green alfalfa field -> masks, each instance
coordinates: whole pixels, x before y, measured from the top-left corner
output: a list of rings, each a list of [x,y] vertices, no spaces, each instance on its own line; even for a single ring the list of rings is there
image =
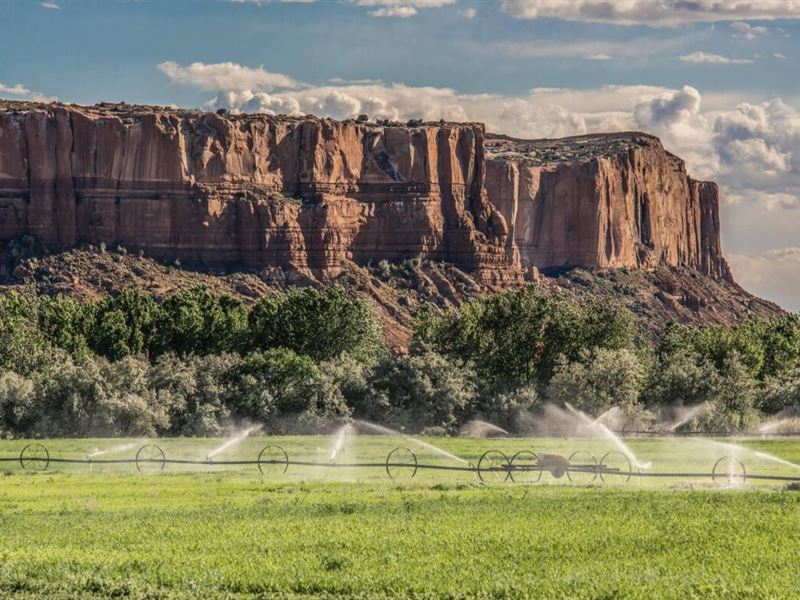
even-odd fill
[[[213,457],[214,465],[167,465],[161,473],[138,473],[134,464],[52,464],[43,472],[23,471],[17,461],[0,462],[0,597],[129,597],[134,598],[339,597],[654,598],[799,597],[800,591],[797,557],[800,553],[800,493],[787,489],[786,483],[747,481],[741,486],[708,477],[631,479],[609,476],[606,481],[574,482],[545,473],[537,483],[481,483],[473,473],[419,470],[413,479],[390,480],[383,468],[290,467],[286,473],[268,466],[262,475],[256,465],[219,465],[224,460],[255,460],[264,445],[281,445],[291,460],[328,462],[336,442],[330,437],[250,437]],[[798,475],[800,470],[771,458],[800,463],[800,438],[718,442],[671,438],[625,440],[641,462],[652,462],[648,470],[710,473],[713,463],[722,455],[735,454],[751,473]],[[559,438],[495,439],[423,438],[474,465],[484,451],[497,448],[510,456],[521,450],[567,455],[580,448],[599,456],[613,448],[607,441]],[[462,464],[404,437],[359,435],[343,444],[335,461],[381,464],[395,445],[413,449],[421,464]],[[81,440],[41,440],[52,457],[83,458],[92,453],[99,459],[131,459],[146,440]],[[169,459],[205,459],[224,439],[164,439],[155,441]],[[15,458],[27,441],[0,441],[0,458]]]

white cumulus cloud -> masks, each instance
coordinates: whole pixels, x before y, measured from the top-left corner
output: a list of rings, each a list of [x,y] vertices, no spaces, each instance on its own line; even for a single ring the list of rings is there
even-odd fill
[[[778,99],[759,104],[742,103],[732,110],[721,112],[714,121],[713,132],[713,148],[720,161],[720,175],[733,192],[745,197],[749,195],[763,200],[765,204],[780,207],[797,206],[800,202],[800,111]]]
[[[256,90],[268,90],[278,88],[297,88],[298,82],[286,75],[268,72],[262,67],[254,68],[246,67],[236,63],[229,62],[208,64],[197,62],[184,66],[172,61],[166,61],[158,65],[158,69],[168,77],[173,84],[190,86],[207,91],[216,91],[220,90],[233,91]]]
[[[769,31],[767,27],[761,26],[753,26],[748,23],[740,21],[736,21],[730,24],[731,28],[735,31],[734,36],[749,39],[754,39],[757,37],[767,35]]]
[[[412,6],[390,6],[384,7],[369,12],[370,15],[374,17],[388,17],[409,18],[418,14],[416,9]]]
[[[698,51],[689,54],[680,56],[679,60],[686,62],[702,64],[752,64],[754,61],[750,59],[742,59],[732,58],[721,55]]]
[[[5,85],[0,81],[0,93],[12,95],[17,96],[26,96],[32,94],[31,90],[18,83],[12,86]]]
[[[800,3],[795,0],[517,0],[503,0],[501,6],[504,12],[519,19],[556,18],[567,20],[607,23],[623,25],[674,26],[685,23],[748,20],[800,19]]]
[[[374,7],[374,10],[369,11],[369,16],[385,18],[389,17],[402,18],[409,18],[417,15],[419,9],[439,8],[445,6],[455,4],[457,0],[346,0],[350,3],[365,7]]]
[[[52,102],[57,100],[56,97],[47,96],[39,92],[34,91],[19,83],[12,85],[6,85],[0,82],[0,96],[10,96],[17,100],[26,100],[42,102]]]

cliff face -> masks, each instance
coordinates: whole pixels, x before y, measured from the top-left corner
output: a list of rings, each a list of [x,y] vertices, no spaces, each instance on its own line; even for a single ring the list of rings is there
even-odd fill
[[[487,141],[487,188],[490,202],[500,211],[508,224],[507,255],[524,267],[535,266],[540,268],[574,266],[609,268],[653,268],[659,265],[685,266],[717,278],[730,278],[729,270],[721,252],[720,238],[718,189],[715,183],[695,181],[687,175],[683,161],[665,151],[658,139],[644,134],[628,133],[585,136],[560,140],[523,141],[492,135]]]
[[[505,284],[521,281],[523,268],[568,266],[621,267],[687,266],[718,278],[730,276],[720,250],[717,186],[688,178],[682,161],[664,151],[657,139],[638,133],[529,142],[485,135],[482,126],[474,124],[427,124],[415,127],[387,127],[319,119],[217,114],[123,105],[84,107],[0,102],[0,240],[30,233],[47,250],[63,249],[79,243],[117,244],[161,258],[213,264],[231,263],[296,270],[325,279],[335,276],[345,259],[359,263],[416,256],[451,262],[476,274],[481,282]]]
[[[22,110],[0,112],[0,237],[8,238],[27,232],[48,248],[64,248],[79,242],[118,244],[159,257],[211,263],[241,262],[250,266],[271,265],[311,272],[323,278],[335,273],[342,261],[419,256],[453,262],[491,277],[507,278],[503,232],[493,230],[493,211],[484,194],[483,127],[476,125],[449,125],[412,128],[388,128],[315,119],[295,119],[254,116],[223,118],[217,114],[122,107],[84,108],[34,105]]]

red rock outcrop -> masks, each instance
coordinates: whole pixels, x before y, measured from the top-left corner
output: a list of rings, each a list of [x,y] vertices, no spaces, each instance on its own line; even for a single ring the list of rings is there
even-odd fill
[[[487,187],[490,203],[500,211],[508,225],[507,256],[524,267],[536,266],[540,268],[574,266],[609,268],[652,268],[659,265],[684,266],[718,278],[730,278],[730,273],[721,252],[718,189],[715,183],[695,181],[687,175],[684,162],[664,149],[657,138],[642,133],[623,133],[584,136],[555,140],[516,140],[500,136],[487,136]]]
[[[558,141],[524,141],[485,135],[482,124],[429,124],[408,127],[260,115],[226,115],[153,107],[103,104],[91,107],[2,102],[0,106],[0,240],[30,233],[45,249],[62,249],[81,243],[120,245],[160,258],[212,264],[241,263],[251,267],[280,267],[327,278],[335,275],[344,259],[362,263],[415,256],[451,262],[476,274],[481,281],[504,284],[521,281],[523,268],[564,266],[621,267],[687,266],[716,277],[729,276],[720,250],[717,187],[688,177],[682,161],[664,151],[657,139],[643,134],[586,136]]]

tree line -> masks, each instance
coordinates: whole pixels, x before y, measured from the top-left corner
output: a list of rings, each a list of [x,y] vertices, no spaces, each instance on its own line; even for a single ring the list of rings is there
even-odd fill
[[[457,311],[426,307],[418,312],[409,354],[395,356],[384,345],[378,318],[369,302],[352,297],[342,288],[299,288],[265,297],[251,306],[198,286],[158,301],[147,294],[132,291],[90,302],[15,292],[0,296],[0,435],[214,435],[231,422],[262,422],[272,431],[321,432],[350,417],[365,418],[410,431],[452,434],[467,420],[478,416],[511,430],[524,430],[545,402],[570,403],[595,416],[615,406],[636,426],[647,426],[666,410],[708,403],[710,409],[687,426],[712,429],[745,430],[771,415],[792,413],[800,404],[800,320],[796,314],[733,326],[669,326],[656,344],[637,327],[630,311],[604,299],[525,287],[469,301]]]

